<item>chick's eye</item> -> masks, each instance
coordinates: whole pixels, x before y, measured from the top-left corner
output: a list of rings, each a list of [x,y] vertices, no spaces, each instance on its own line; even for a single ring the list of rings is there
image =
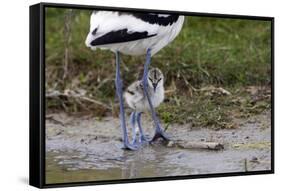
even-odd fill
[[[149,79],[152,83],[153,81],[153,79],[149,77]]]
[[[161,78],[160,78],[157,83],[161,81],[163,79]]]

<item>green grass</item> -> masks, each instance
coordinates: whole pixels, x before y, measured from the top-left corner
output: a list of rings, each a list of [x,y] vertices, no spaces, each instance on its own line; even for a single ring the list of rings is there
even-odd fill
[[[158,109],[162,121],[166,124],[166,128],[168,128],[170,124],[175,123],[183,124],[188,123],[192,123],[193,126],[205,127],[209,127],[214,129],[229,128],[236,128],[239,124],[235,123],[236,119],[246,118],[246,119],[254,115],[260,114],[271,109],[271,101],[270,92],[268,88],[261,88],[253,87],[259,91],[252,93],[248,92],[246,88],[233,87],[229,89],[232,95],[226,95],[210,94],[210,91],[199,91],[194,93],[192,97],[187,98],[182,96],[177,96],[177,93],[174,94],[167,97],[169,101],[161,105]]]
[[[165,74],[165,89],[176,88],[176,94],[169,98],[173,104],[165,103],[159,109],[162,119],[168,123],[172,121],[185,122],[177,119],[176,114],[188,116],[185,121],[192,120],[194,124],[206,126],[214,126],[222,127],[231,120],[225,109],[230,110],[236,106],[230,103],[229,97],[219,97],[210,99],[203,94],[197,94],[191,98],[190,93],[190,85],[197,88],[213,85],[233,90],[248,86],[265,86],[270,83],[271,63],[271,23],[267,21],[231,19],[200,17],[191,16],[186,18],[183,28],[178,37],[170,44],[154,56],[152,60],[152,66],[158,66]],[[86,90],[86,95],[103,102],[114,102],[115,90],[114,86],[115,68],[115,58],[113,52],[100,50],[93,51],[86,47],[84,42],[89,29],[89,22],[91,11],[83,10],[74,10],[69,23],[70,28],[69,36],[66,35],[65,24],[68,10],[56,8],[48,8],[46,12],[46,89],[55,89],[60,91],[81,89]],[[144,61],[144,57],[122,56],[122,72],[125,88],[141,74]],[[64,105],[62,100],[51,100],[47,99],[47,109],[61,109],[71,112],[83,111],[85,108],[99,116],[107,115],[108,111],[88,103],[83,107],[78,106],[70,100],[65,100]],[[69,52],[67,74],[64,78],[65,46]],[[114,113],[119,110],[113,106]]]

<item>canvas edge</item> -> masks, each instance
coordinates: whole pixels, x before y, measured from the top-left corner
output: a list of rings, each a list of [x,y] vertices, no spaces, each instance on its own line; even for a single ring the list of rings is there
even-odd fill
[[[43,38],[42,29],[43,29],[42,24],[43,19],[42,14],[42,9],[43,5],[40,3],[29,7],[29,50],[30,48],[29,57],[29,65],[30,63],[29,74],[29,184],[38,188],[42,188],[45,183],[42,175],[44,170],[44,166],[42,154],[44,150],[43,142],[44,138],[43,134],[44,130],[42,124],[44,117],[42,114],[43,107],[42,107],[44,92],[42,88],[43,84],[42,81],[43,77],[42,72],[43,64],[42,62],[44,59],[42,52],[43,43],[42,36]]]
[[[39,23],[34,22],[30,15],[30,141],[30,157],[29,166],[30,170],[29,179],[29,184],[39,188],[49,188],[62,187],[96,185],[107,184],[130,183],[143,182],[162,181],[188,179],[207,178],[237,176],[251,175],[268,174],[274,174],[274,17],[255,16],[243,15],[218,14],[175,11],[163,10],[142,9],[113,7],[108,7],[88,5],[83,5],[52,3],[48,3],[44,2],[30,6],[30,13],[39,10]],[[271,80],[272,93],[271,130],[271,149],[272,147],[271,169],[263,171],[241,172],[234,172],[211,174],[188,175],[184,176],[162,177],[149,178],[129,179],[120,180],[100,181],[75,182],[65,183],[46,184],[45,179],[45,130],[45,109],[44,111],[45,103],[45,74],[44,76],[45,67],[44,58],[45,54],[44,45],[45,41],[44,37],[45,33],[44,28],[45,23],[44,12],[46,7],[64,8],[85,9],[115,10],[128,11],[154,12],[161,13],[174,13],[193,16],[227,18],[240,19],[259,20],[270,21],[272,25],[271,38],[272,39],[271,46]],[[36,31],[40,38],[33,40],[32,30]],[[34,111],[38,111],[39,118]],[[39,46],[39,49],[36,49],[35,46]]]

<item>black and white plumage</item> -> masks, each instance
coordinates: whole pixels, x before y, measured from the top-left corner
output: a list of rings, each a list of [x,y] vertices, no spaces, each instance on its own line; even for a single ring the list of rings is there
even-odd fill
[[[89,32],[85,42],[88,47],[109,49],[115,52],[118,51],[127,55],[142,55],[146,54],[147,49],[151,48],[151,54],[152,56],[172,41],[177,36],[181,29],[184,21],[184,16],[177,15],[144,13],[132,13],[112,11],[94,11],[91,16],[90,23],[90,32]]]
[[[124,106],[123,99],[122,82],[120,68],[120,53],[128,55],[146,55],[146,60],[142,80],[144,96],[146,97],[155,126],[155,133],[150,142],[154,141],[160,137],[165,140],[169,140],[169,138],[164,131],[154,109],[153,103],[150,97],[148,87],[149,83],[147,79],[149,66],[151,62],[151,57],[175,39],[175,37],[179,34],[184,22],[184,16],[173,14],[136,13],[112,11],[94,11],[91,16],[90,21],[90,29],[85,42],[86,45],[94,50],[97,48],[112,50],[116,55],[116,81],[115,79],[116,90],[120,104],[120,120],[123,136],[123,149],[135,150],[138,149],[139,145],[131,144],[129,141],[126,125]],[[140,119],[140,115],[137,115],[137,119]]]

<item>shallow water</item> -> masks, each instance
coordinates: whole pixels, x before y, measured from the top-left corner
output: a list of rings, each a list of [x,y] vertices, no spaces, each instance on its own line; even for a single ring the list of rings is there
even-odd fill
[[[179,137],[183,140],[196,141],[215,141],[223,143],[226,149],[220,151],[200,150],[169,148],[165,146],[160,142],[153,145],[147,145],[137,151],[125,151],[120,148],[120,134],[118,124],[118,119],[111,118],[107,118],[100,120],[88,118],[78,119],[67,116],[63,114],[58,114],[57,119],[63,119],[63,123],[56,123],[52,120],[47,121],[46,168],[46,183],[52,183],[73,182],[86,181],[109,180],[169,176],[219,173],[232,172],[239,172],[261,170],[270,170],[270,159],[271,154],[270,149],[270,128],[264,124],[264,121],[269,123],[267,114],[263,116],[262,124],[257,121],[249,123],[244,123],[243,127],[233,130],[224,130],[216,131],[204,128],[194,129],[187,125],[173,125],[173,129],[168,133],[175,139]],[[144,126],[149,127],[149,122],[145,122]],[[146,131],[151,133],[151,129],[146,129]]]

